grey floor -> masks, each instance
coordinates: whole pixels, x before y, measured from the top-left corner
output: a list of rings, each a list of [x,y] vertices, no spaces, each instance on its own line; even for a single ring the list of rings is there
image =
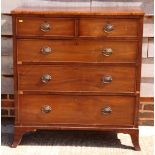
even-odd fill
[[[129,134],[117,134],[109,132],[98,133],[94,132],[78,131],[40,131],[33,133],[28,133],[24,135],[21,144],[16,148],[9,148],[12,142],[13,132],[13,126],[14,120],[2,120],[2,132],[1,145],[2,155],[93,155],[105,155],[116,155],[121,153],[129,155],[153,155],[153,127],[140,127],[140,139],[141,151],[134,151],[133,148]]]

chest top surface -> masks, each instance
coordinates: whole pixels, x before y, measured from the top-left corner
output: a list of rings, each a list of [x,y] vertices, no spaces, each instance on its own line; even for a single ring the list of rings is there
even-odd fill
[[[10,13],[15,14],[25,14],[30,15],[28,14],[40,15],[44,14],[51,15],[104,15],[115,15],[113,16],[122,15],[144,15],[144,14],[143,10],[139,7],[46,7],[36,6],[30,7],[26,6],[25,8],[24,6],[15,9]]]

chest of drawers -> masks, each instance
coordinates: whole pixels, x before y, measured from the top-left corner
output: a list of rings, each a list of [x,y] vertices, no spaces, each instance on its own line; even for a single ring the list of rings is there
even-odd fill
[[[139,101],[141,62],[142,35],[143,29],[143,17],[144,13],[138,8],[131,7],[106,8],[42,8],[38,7],[30,8],[18,8],[12,11],[13,19],[14,45],[14,73],[16,112],[16,117],[13,147],[18,145],[24,133],[31,131],[35,131],[39,129],[62,130],[90,130],[111,131],[119,133],[125,133],[130,134],[135,150],[140,150],[138,136],[138,115]]]

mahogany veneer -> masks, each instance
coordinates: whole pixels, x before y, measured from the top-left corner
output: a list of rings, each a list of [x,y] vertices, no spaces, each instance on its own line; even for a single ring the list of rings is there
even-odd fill
[[[143,17],[144,13],[140,8],[132,7],[123,7],[81,8],[53,8],[49,7],[45,8],[37,7],[25,7],[12,10],[13,20],[14,44],[14,81],[15,85],[16,117],[13,147],[16,147],[20,142],[24,132],[35,131],[39,129],[62,130],[91,130],[120,132],[130,134],[135,150],[140,150],[138,134],[138,120],[139,98],[141,70],[141,53],[142,45]]]
[[[75,20],[70,18],[46,18],[28,17],[23,17],[22,20],[20,19],[22,18],[16,18],[17,27],[16,34],[20,36],[34,36],[38,35],[49,36],[73,36],[75,35],[75,31],[74,27],[75,23]],[[45,32],[40,30],[40,25],[45,22],[47,22],[51,25],[54,25],[51,27],[51,31]],[[22,22],[17,22],[20,21]],[[22,21],[23,20],[23,23]]]
[[[22,124],[42,124],[48,125],[55,124],[70,124],[77,125],[75,124],[84,125],[96,125],[100,126],[105,125],[110,125],[129,126],[133,126],[134,110],[136,104],[136,98],[133,96],[95,96],[97,95],[92,96],[86,95],[88,96],[72,95],[21,95],[19,96],[20,106],[21,112],[19,117]],[[43,103],[48,103],[50,104],[48,105],[52,107],[51,111],[53,112],[47,114],[43,113],[40,109],[44,106]],[[103,110],[104,106],[109,106],[111,107],[113,111],[111,115],[104,114],[102,110]],[[33,110],[29,110],[30,106]],[[123,115],[124,117],[121,116]]]
[[[131,62],[136,63],[138,48],[137,49],[138,43],[139,42],[131,40],[130,41],[116,40],[102,40],[83,39],[61,40],[53,40],[25,39],[19,39],[21,40],[17,40],[17,47],[18,61],[22,61],[24,63],[29,62],[27,63],[36,62],[51,62],[55,61],[60,62],[64,61],[67,62],[67,61],[74,62],[81,62],[85,63],[92,62],[108,62],[106,63],[115,62]],[[46,47],[50,47],[52,51],[48,55],[44,55],[40,52],[43,47]],[[109,47],[114,51],[110,57],[103,54],[105,48],[106,48]]]
[[[18,67],[18,86],[19,90],[37,90],[44,91],[42,90],[55,91],[91,91],[114,92],[118,93],[119,92],[134,92],[135,90],[135,81],[136,71],[134,67],[132,66],[120,66],[94,65],[78,65],[75,64],[73,65],[23,65]],[[45,74],[51,75],[51,80],[47,83],[43,83],[41,79]],[[107,76],[111,76],[112,78],[112,82],[110,83],[105,83],[103,79]],[[125,79],[124,75],[126,75]]]
[[[102,18],[81,18],[79,21],[79,35],[82,36],[95,36],[99,37],[106,36],[111,36],[115,37],[115,36],[119,37],[124,36],[129,36],[133,37],[138,35],[138,23],[136,19],[119,19],[105,17],[104,19]],[[113,25],[113,29],[115,29],[115,30],[108,33],[104,31],[103,30],[103,25],[107,25],[105,24],[111,24]]]

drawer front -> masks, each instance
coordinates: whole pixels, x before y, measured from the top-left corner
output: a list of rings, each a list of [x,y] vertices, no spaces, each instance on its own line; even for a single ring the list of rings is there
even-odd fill
[[[87,36],[104,37],[104,36],[111,37],[121,37],[125,36],[134,37],[138,36],[138,24],[139,26],[138,20],[134,19],[101,19],[103,18],[97,19],[92,18],[88,19],[85,19],[81,18],[80,21],[80,36]]]
[[[80,96],[72,95],[74,96],[64,95],[21,95],[19,98],[20,105],[19,106],[19,110],[20,120],[22,124],[26,123],[31,124],[72,124],[95,125],[123,125],[121,126],[133,125],[134,114],[135,102],[135,97],[127,96]]]
[[[136,62],[136,57],[138,46],[137,42],[131,41],[113,41],[97,40],[99,41],[91,40],[39,40],[35,40],[32,39],[28,40],[18,40],[17,43],[18,61],[32,62],[36,62],[57,61],[68,61],[89,62]]]
[[[79,65],[38,65],[23,65],[18,67],[19,87],[20,90],[39,90],[60,91],[89,91],[118,92],[128,92],[132,91],[132,93],[135,89],[135,71],[136,71],[134,67],[117,66],[97,65],[87,65],[83,66]]]
[[[66,18],[45,18],[27,17],[19,17],[21,18],[17,18],[16,23],[16,34],[20,36],[20,35],[29,36],[49,36],[74,36],[75,32],[75,23],[74,19]]]

